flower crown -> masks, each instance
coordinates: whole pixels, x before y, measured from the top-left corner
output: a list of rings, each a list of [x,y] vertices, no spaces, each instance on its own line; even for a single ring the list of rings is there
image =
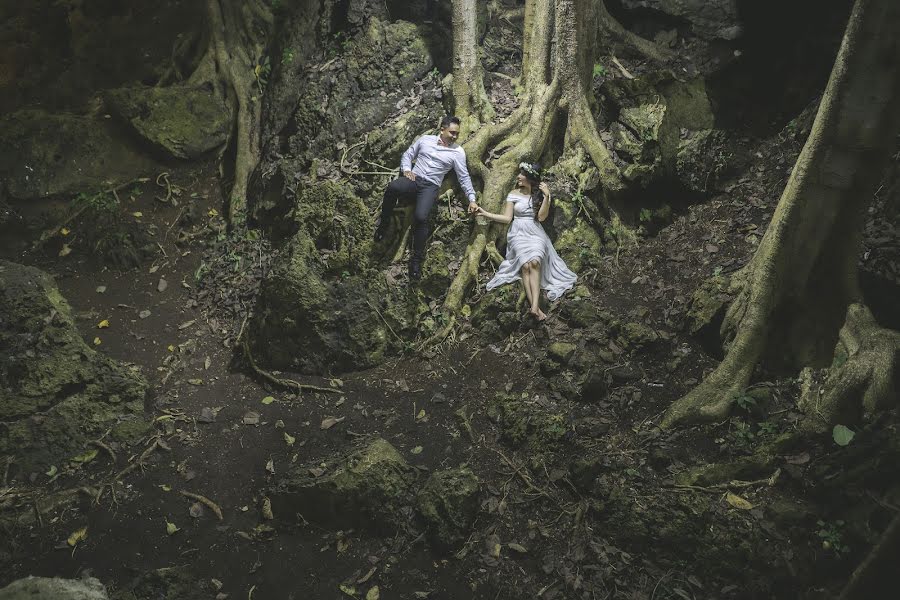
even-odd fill
[[[540,180],[540,175],[539,171],[534,168],[534,166],[529,163],[525,162],[520,162],[518,166],[519,169],[525,172],[533,178]]]

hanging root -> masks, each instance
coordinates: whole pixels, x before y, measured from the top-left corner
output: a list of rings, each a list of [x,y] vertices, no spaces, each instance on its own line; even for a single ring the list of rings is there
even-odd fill
[[[889,408],[897,404],[900,380],[900,332],[880,327],[866,306],[852,303],[848,308],[845,322],[840,331],[832,366],[824,371],[816,372],[808,368],[803,372],[804,388],[799,404],[808,413],[804,425],[813,431],[826,431],[836,424],[851,424],[870,419],[878,412]]]
[[[616,20],[608,11],[605,2],[601,1],[599,5],[599,14],[601,27],[606,35],[612,42],[620,45],[626,50],[633,54],[657,61],[662,62],[671,57],[671,52],[629,31]]]

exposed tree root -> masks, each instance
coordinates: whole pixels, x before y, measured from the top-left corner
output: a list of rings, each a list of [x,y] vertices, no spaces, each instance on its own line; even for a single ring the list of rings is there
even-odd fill
[[[846,321],[841,330],[835,354],[835,364],[825,371],[823,380],[818,381],[813,370],[804,370],[804,392],[799,403],[807,412],[806,426],[817,431],[826,431],[835,423],[849,424],[871,419],[876,413],[897,404],[900,385],[900,332],[879,327],[867,306],[852,303],[848,308]]]
[[[252,372],[265,381],[281,389],[298,392],[315,392],[337,394],[342,395],[344,391],[334,388],[318,386],[309,384],[305,384],[289,379],[277,377],[271,373],[257,366],[256,362],[252,355],[246,337],[240,341],[243,354]]]
[[[461,136],[463,140],[470,132],[478,130],[482,124],[490,122],[493,118],[495,113],[484,87],[482,66],[478,51],[477,0],[453,0],[453,71],[451,88],[456,114],[462,119]]]
[[[603,31],[610,40],[610,45],[618,44],[631,53],[643,57],[661,62],[671,57],[671,53],[666,49],[660,47],[652,42],[629,31],[616,20],[608,11],[605,2],[601,0],[598,7],[600,24]]]

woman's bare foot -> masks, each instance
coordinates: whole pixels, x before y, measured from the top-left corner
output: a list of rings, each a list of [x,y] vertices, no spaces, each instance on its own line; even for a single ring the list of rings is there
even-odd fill
[[[548,317],[545,313],[538,308],[533,308],[529,310],[529,313],[535,317],[538,322],[543,321]]]

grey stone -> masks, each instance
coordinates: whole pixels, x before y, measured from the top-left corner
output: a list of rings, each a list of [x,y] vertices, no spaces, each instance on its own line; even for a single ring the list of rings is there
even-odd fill
[[[28,200],[54,195],[96,191],[152,173],[156,168],[155,162],[137,152],[123,135],[116,131],[110,120],[97,117],[66,114],[53,114],[38,110],[23,110],[0,117],[0,180],[5,180],[7,195],[14,200]]]
[[[461,543],[465,540],[474,521],[478,506],[479,480],[468,467],[461,467],[433,473],[419,492],[417,498],[417,509],[427,525],[433,541],[438,547],[451,548]]]
[[[110,600],[103,585],[96,578],[87,578],[82,580],[36,577],[29,577],[17,580],[0,590],[0,600]]]

